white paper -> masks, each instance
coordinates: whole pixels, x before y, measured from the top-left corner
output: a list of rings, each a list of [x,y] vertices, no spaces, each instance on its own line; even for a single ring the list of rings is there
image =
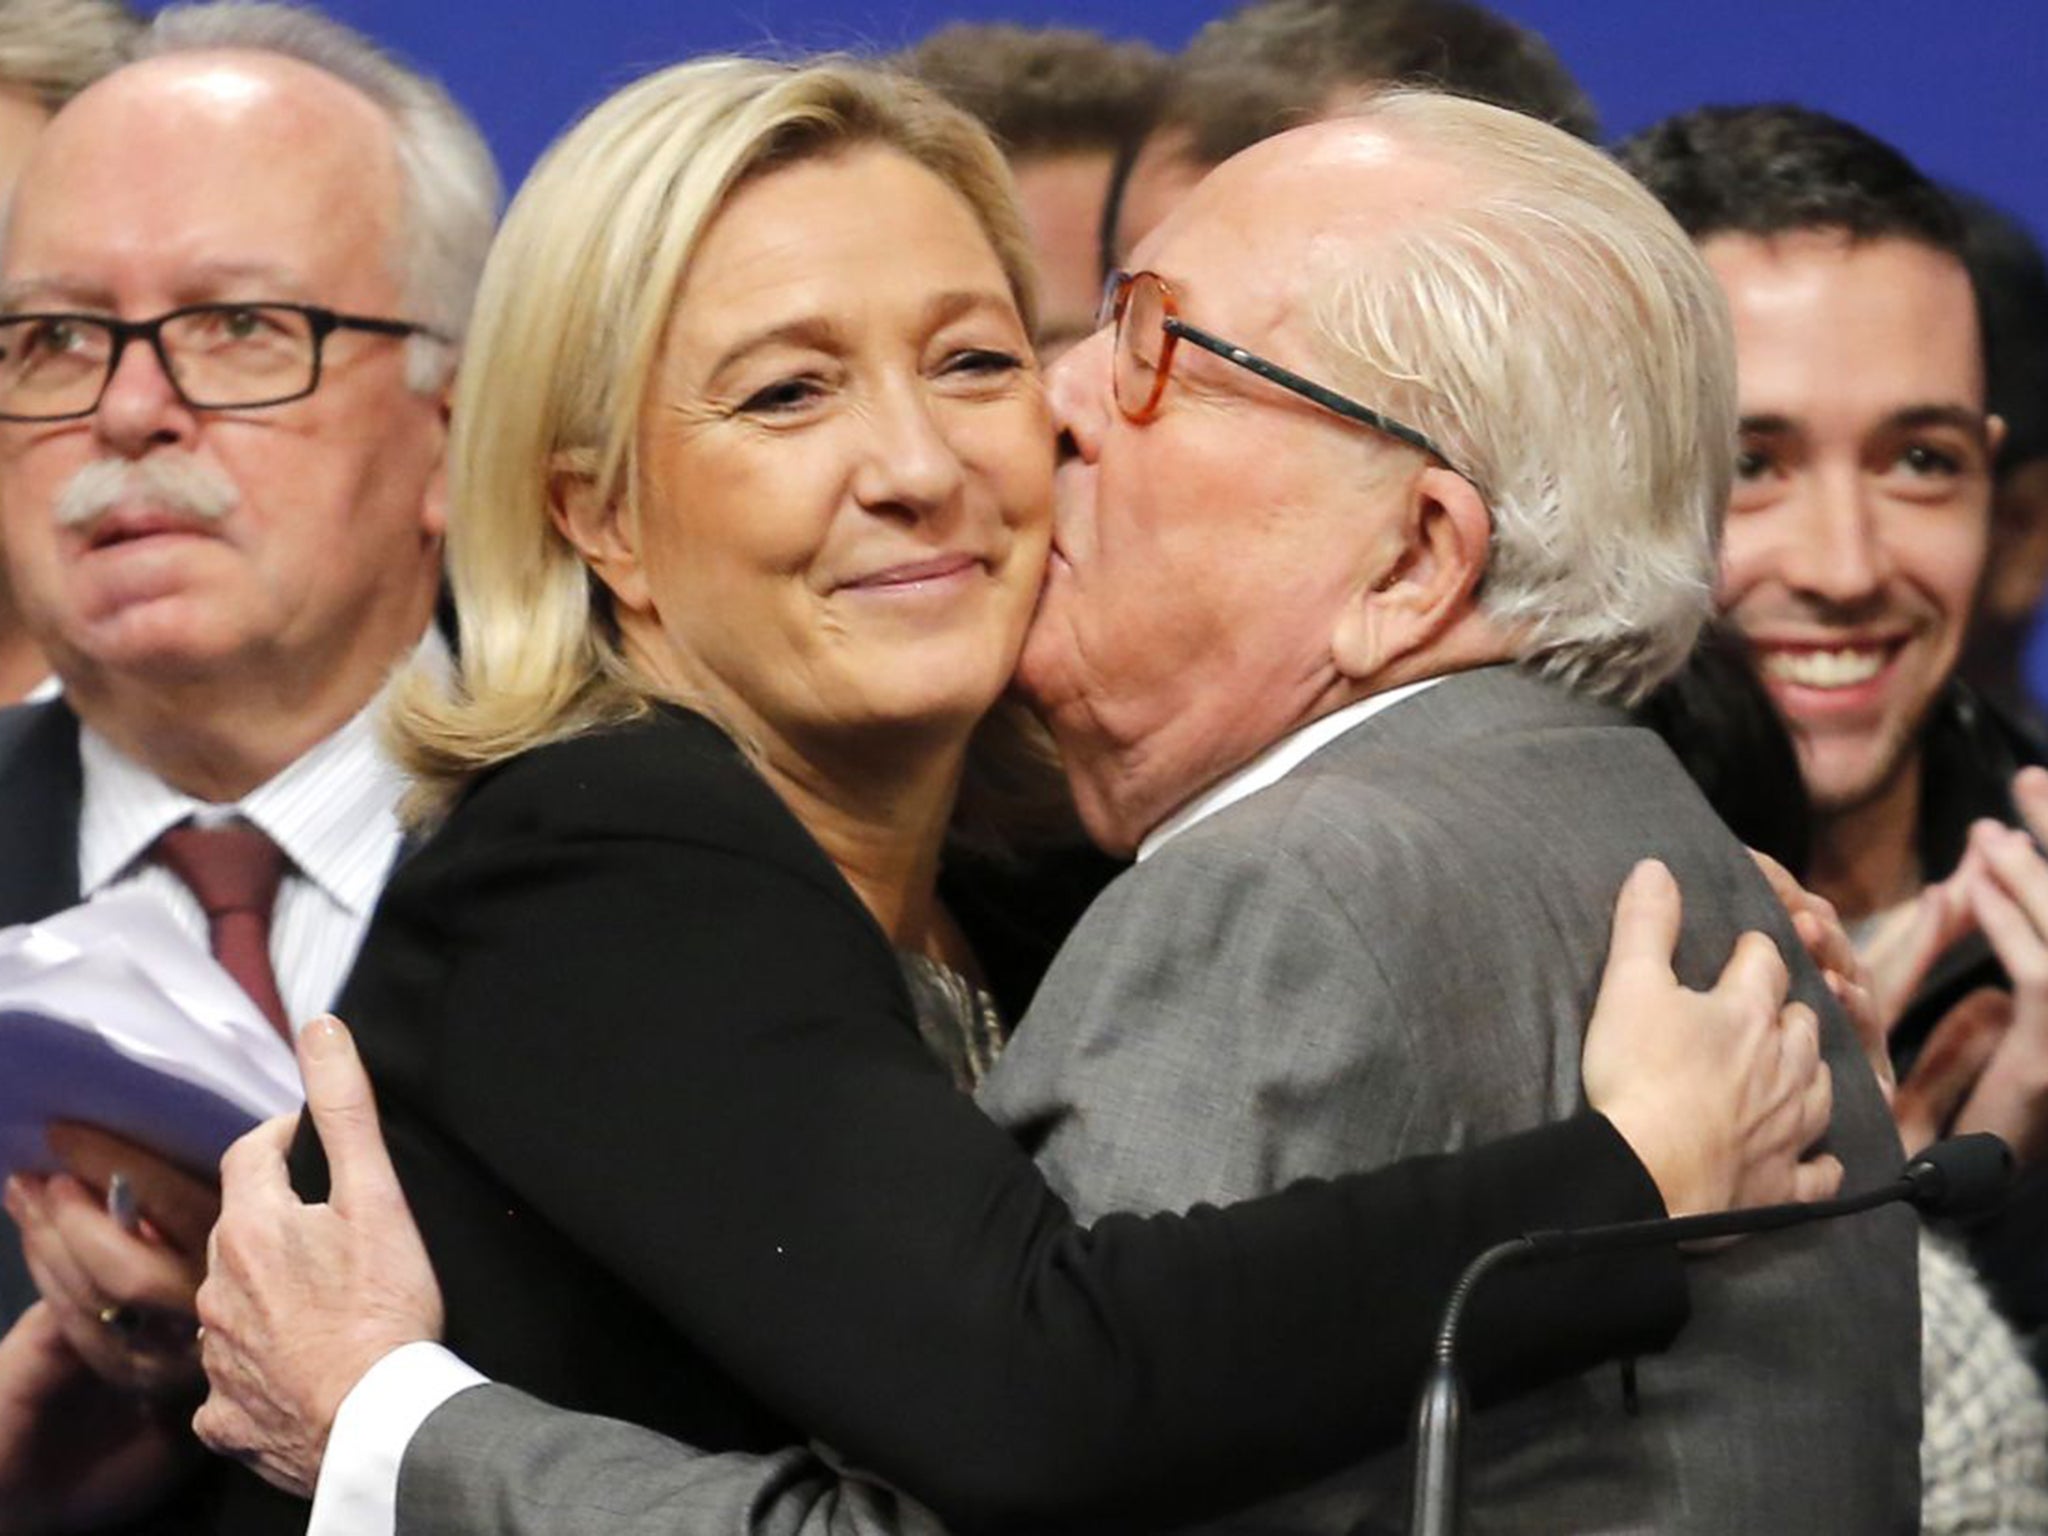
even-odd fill
[[[233,1138],[263,1119],[298,1107],[303,1097],[291,1051],[237,983],[152,900],[141,892],[117,892],[34,924],[0,930],[0,1173],[51,1167],[43,1129],[54,1120],[77,1120],[103,1126],[197,1170],[210,1170]]]

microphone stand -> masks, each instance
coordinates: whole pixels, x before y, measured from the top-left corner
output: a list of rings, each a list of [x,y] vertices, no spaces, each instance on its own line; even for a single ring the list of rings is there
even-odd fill
[[[1525,1262],[1766,1232],[1860,1213],[1902,1200],[1931,1215],[1961,1215],[1989,1208],[2002,1194],[2011,1169],[2011,1154],[1999,1137],[1979,1132],[1936,1144],[1908,1163],[1897,1180],[1862,1193],[1824,1201],[1781,1204],[1674,1218],[1657,1218],[1578,1229],[1546,1229],[1523,1234],[1482,1251],[1461,1274],[1448,1297],[1418,1401],[1409,1536],[1456,1536],[1460,1515],[1461,1434],[1466,1400],[1456,1361],[1457,1343],[1465,1311],[1481,1283],[1498,1270]]]

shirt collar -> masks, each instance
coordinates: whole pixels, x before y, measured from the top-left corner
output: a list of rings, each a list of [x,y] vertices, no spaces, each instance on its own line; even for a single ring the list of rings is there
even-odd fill
[[[79,859],[82,895],[89,897],[131,869],[164,831],[187,819],[213,825],[240,816],[263,830],[286,853],[290,867],[352,913],[367,914],[381,890],[401,838],[396,810],[405,788],[404,776],[382,751],[377,725],[386,694],[381,690],[363,710],[268,781],[232,804],[205,803],[173,788],[81,721],[79,744],[82,774]],[[427,666],[447,665],[446,645],[431,628],[414,656]]]
[[[1257,757],[1180,808],[1141,842],[1135,857],[1141,863],[1180,834],[1230,806],[1280,781],[1309,757],[1380,712],[1444,680],[1433,677],[1385,691],[1322,716],[1280,739]]]

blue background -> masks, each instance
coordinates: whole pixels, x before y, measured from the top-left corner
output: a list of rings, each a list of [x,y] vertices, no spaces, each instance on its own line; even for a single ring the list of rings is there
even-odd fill
[[[1896,143],[1936,176],[1990,197],[2048,234],[2048,5],[2035,0],[1688,0],[1503,0],[1495,8],[1545,35],[1595,99],[1610,135],[1624,134],[1672,111],[1710,101],[1795,100],[1838,113]],[[514,184],[541,148],[583,107],[645,69],[702,51],[899,47],[950,18],[1059,22],[1176,47],[1231,0],[1113,0],[1092,6],[1076,0],[718,0],[704,5],[671,0],[587,0],[583,5],[525,0],[329,0],[325,7],[436,73],[481,120]]]

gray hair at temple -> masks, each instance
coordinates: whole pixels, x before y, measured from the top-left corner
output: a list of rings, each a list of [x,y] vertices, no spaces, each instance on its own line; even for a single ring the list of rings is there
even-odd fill
[[[1460,192],[1382,232],[1311,283],[1310,317],[1336,384],[1427,434],[1478,487],[1492,512],[1493,540],[1479,605],[1515,635],[1519,657],[1584,691],[1632,702],[1684,663],[1708,614],[1737,441],[1734,345],[1725,299],[1689,238],[1641,185],[1596,149],[1537,119],[1475,101],[1427,91],[1391,91],[1364,102],[1353,116],[1442,168]]]
[[[209,3],[170,5],[160,12],[134,42],[128,56],[136,61],[193,52],[240,51],[275,54],[312,66],[353,87],[384,112],[392,127],[403,188],[399,246],[392,256],[410,318],[458,341],[464,334],[501,202],[501,184],[491,152],[473,122],[438,83],[395,59],[361,34],[314,11],[257,0],[213,0]],[[422,393],[441,388],[454,364],[454,350],[426,336],[408,341],[407,378]]]
[[[33,96],[47,111],[54,111],[84,87],[122,62],[123,50],[139,24],[133,12],[119,0],[5,0],[0,5],[0,88],[13,88]]]

